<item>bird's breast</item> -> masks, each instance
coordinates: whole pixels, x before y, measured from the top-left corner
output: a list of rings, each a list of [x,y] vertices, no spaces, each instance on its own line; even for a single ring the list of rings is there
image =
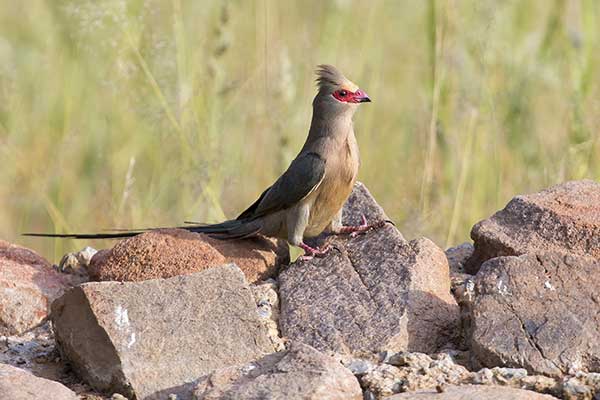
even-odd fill
[[[333,154],[327,158],[326,170],[323,180],[313,195],[308,225],[305,231],[305,236],[310,237],[316,236],[322,233],[342,207],[352,191],[358,171],[359,165],[359,158],[358,147],[353,134],[351,134],[346,142]]]

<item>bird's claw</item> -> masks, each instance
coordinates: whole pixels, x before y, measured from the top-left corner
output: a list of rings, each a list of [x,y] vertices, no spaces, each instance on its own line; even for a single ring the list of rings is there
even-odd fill
[[[331,250],[331,246],[328,244],[321,248],[316,247],[312,247],[303,243],[298,246],[305,251],[304,255],[299,257],[299,259],[305,261],[313,259],[315,257],[323,257]]]
[[[357,236],[362,233],[366,232],[372,229],[380,228],[388,222],[392,222],[387,220],[377,222],[372,224],[368,224],[366,218],[363,213],[361,216],[361,225],[351,226],[345,226],[341,228],[340,233],[347,233],[353,238]]]

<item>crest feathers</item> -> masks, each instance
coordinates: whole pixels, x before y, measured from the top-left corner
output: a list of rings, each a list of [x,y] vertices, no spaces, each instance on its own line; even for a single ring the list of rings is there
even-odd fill
[[[344,76],[338,69],[331,65],[318,65],[316,72],[317,77],[316,82],[320,90],[327,87],[338,87],[345,83],[347,80]]]

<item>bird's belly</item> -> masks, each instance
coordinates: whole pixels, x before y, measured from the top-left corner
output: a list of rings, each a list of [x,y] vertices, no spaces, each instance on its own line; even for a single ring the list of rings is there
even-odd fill
[[[318,191],[315,196],[314,201],[310,210],[309,221],[304,233],[304,237],[315,237],[322,233],[327,227],[342,207],[349,196],[352,190],[354,183],[354,176],[349,180],[330,182],[324,181],[322,184],[322,189]]]

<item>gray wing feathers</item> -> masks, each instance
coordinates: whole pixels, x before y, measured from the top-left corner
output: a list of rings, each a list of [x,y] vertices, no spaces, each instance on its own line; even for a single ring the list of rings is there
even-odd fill
[[[284,174],[268,189],[262,194],[258,201],[240,215],[246,218],[256,218],[281,210],[291,207],[300,201],[313,191],[318,186],[322,180],[325,172],[325,161],[319,154],[312,152],[300,154],[291,164]]]

